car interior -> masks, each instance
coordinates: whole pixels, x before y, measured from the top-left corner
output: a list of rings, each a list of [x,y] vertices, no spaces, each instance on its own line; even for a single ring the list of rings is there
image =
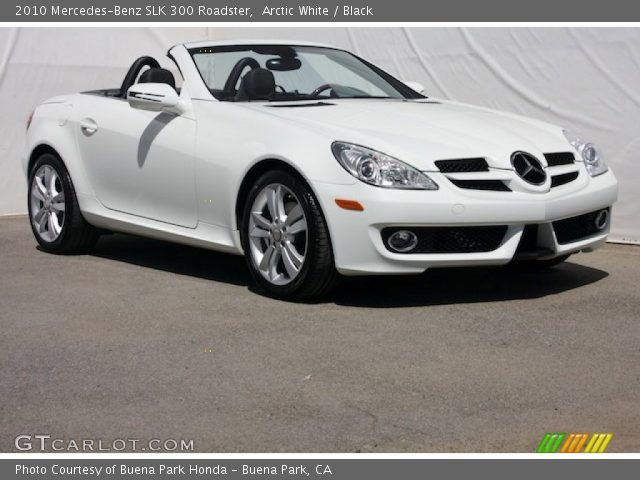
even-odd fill
[[[83,93],[93,94],[115,98],[126,99],[126,95],[129,88],[136,83],[165,83],[169,85],[179,93],[181,89],[176,87],[176,83],[175,78],[172,72],[166,69],[162,68],[157,60],[150,56],[142,56],[134,61],[125,76],[120,88],[89,91]]]
[[[281,86],[277,84],[273,72],[285,72],[297,70],[301,67],[301,62],[289,47],[262,47],[254,50],[262,54],[275,55],[266,61],[264,67],[254,58],[248,56],[238,60],[230,71],[222,89],[209,89],[214,97],[222,101],[240,102],[257,101],[318,100],[336,98],[352,98],[367,97],[366,92],[354,87],[332,83],[327,83],[317,86],[311,93],[302,93],[298,91],[287,91]],[[158,61],[150,56],[141,56],[133,62],[119,88],[88,91],[84,93],[126,100],[127,90],[136,83],[166,83],[180,93],[180,88],[176,86],[176,81],[172,72],[161,67]],[[410,91],[404,98],[411,98],[416,94]],[[397,90],[408,90],[403,85]]]
[[[274,97],[276,90],[276,85],[273,73],[269,70],[261,67],[255,59],[250,57],[246,57],[237,62],[226,80],[224,89],[220,96],[225,100],[234,101],[268,100]],[[126,99],[126,93],[131,86],[137,83],[166,83],[178,91],[173,73],[161,67],[159,63],[154,57],[144,56],[135,60],[125,76],[120,88],[116,89],[109,89],[86,92],[117,98]],[[239,80],[241,85],[235,90]]]
[[[295,57],[275,57],[266,61],[266,68],[261,67],[257,60],[251,57],[246,57],[241,59],[235,64],[226,80],[222,90],[210,89],[211,93],[218,99],[224,101],[234,101],[238,102],[257,101],[316,100],[323,98],[337,98],[341,96],[366,95],[365,93],[355,88],[334,84],[323,84],[309,94],[304,94],[297,91],[289,92],[277,84],[272,70],[279,71],[290,71],[300,69],[301,61]],[[239,88],[235,88],[240,80]]]

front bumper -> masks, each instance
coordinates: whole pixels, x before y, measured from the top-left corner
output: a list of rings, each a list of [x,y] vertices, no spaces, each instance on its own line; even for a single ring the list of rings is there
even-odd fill
[[[442,267],[507,264],[514,258],[526,225],[537,225],[539,244],[547,250],[546,258],[553,258],[565,254],[594,249],[604,244],[609,232],[609,224],[601,231],[573,242],[560,244],[556,239],[552,222],[610,207],[617,200],[617,181],[611,171],[571,186],[544,193],[468,191],[453,186],[437,174],[428,173],[440,186],[439,191],[395,190],[372,187],[361,182],[351,185],[339,185],[317,182],[313,184],[329,226],[337,269],[341,273],[347,275],[374,274],[401,274],[420,273],[429,268]],[[497,249],[486,252],[458,253],[430,253],[400,254],[389,251],[383,243],[381,232],[385,227],[404,226],[426,227],[431,226],[478,226],[505,225],[508,229]],[[364,206],[364,212],[345,210],[336,205],[335,198],[356,200]]]

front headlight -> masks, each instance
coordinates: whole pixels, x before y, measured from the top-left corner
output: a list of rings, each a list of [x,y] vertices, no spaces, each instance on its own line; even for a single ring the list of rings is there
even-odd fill
[[[337,141],[332,144],[332,152],[341,165],[352,175],[363,182],[380,187],[404,189],[438,190],[438,185],[425,174],[407,164],[380,152],[361,146]]]
[[[562,131],[568,141],[580,154],[590,175],[595,176],[602,174],[608,171],[608,167],[601,154],[597,146],[591,143],[584,142],[578,137],[564,130]]]

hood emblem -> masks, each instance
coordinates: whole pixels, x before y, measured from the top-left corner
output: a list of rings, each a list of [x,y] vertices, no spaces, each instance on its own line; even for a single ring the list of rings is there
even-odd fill
[[[528,183],[535,185],[541,185],[546,181],[547,175],[543,166],[539,160],[534,156],[526,152],[516,151],[511,156],[511,163],[518,176]]]

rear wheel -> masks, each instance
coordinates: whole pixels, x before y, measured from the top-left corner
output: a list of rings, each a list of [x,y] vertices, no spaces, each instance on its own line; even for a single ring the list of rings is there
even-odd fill
[[[327,293],[334,287],[338,279],[327,226],[317,200],[307,185],[295,175],[286,171],[273,171],[260,177],[249,193],[244,211],[241,232],[243,247],[249,268],[258,286],[270,296],[300,300],[315,298]]]
[[[30,172],[29,181],[28,208],[31,227],[34,235],[42,249],[50,253],[65,254],[86,252],[92,248],[98,237],[97,230],[86,222],[82,216],[70,176],[64,165],[56,155],[49,153],[45,153],[36,160]]]

